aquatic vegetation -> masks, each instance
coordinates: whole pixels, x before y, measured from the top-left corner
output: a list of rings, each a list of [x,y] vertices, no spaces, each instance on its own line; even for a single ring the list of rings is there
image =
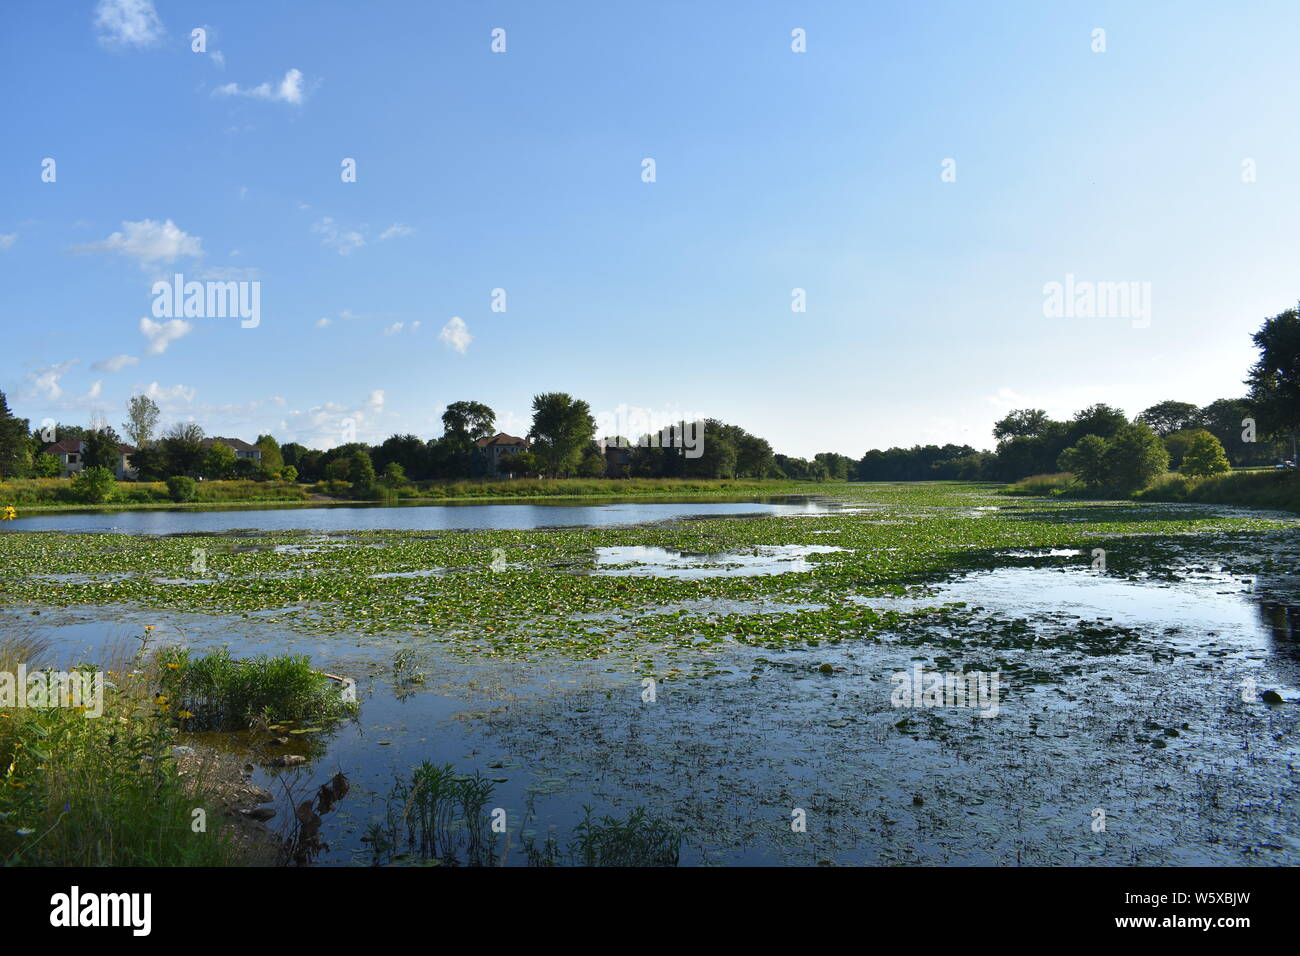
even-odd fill
[[[345,700],[336,681],[312,668],[308,657],[291,655],[234,660],[225,649],[204,656],[192,657],[187,648],[173,647],[158,650],[154,662],[160,676],[159,696],[188,731],[240,729],[282,721],[314,721],[324,724],[356,714],[357,704]]]
[[[451,764],[439,766],[426,761],[413,771],[409,780],[396,781],[388,797],[384,821],[371,824],[367,834],[374,866],[413,860],[449,865],[490,866],[494,864],[497,838],[485,810],[494,790],[493,784],[476,771],[473,776],[459,775]]]
[[[0,715],[0,859],[7,864],[67,866],[230,866],[245,863],[245,851],[234,842],[211,795],[204,765],[183,776],[175,765],[176,730],[150,697],[150,677],[147,673],[115,670],[103,675],[103,715],[89,718],[84,707],[4,707]],[[9,637],[0,648],[0,668],[37,663],[40,641]],[[204,813],[204,829],[194,829],[197,811]]]

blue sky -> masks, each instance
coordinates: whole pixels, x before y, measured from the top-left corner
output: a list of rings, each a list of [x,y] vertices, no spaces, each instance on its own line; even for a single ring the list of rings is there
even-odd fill
[[[351,418],[361,441],[409,430],[431,438],[446,403],[471,398],[492,405],[504,430],[524,433],[533,393],[568,390],[605,418],[709,414],[747,427],[790,455],[949,440],[990,447],[990,425],[1011,407],[1043,407],[1060,416],[1098,400],[1135,412],[1164,398],[1200,402],[1242,394],[1252,330],[1300,296],[1300,152],[1294,115],[1300,77],[1291,65],[1300,21],[1296,4],[1126,3],[534,3],[10,2],[0,8],[0,322],[0,384],[18,415],[82,424],[98,414],[119,425],[131,393],[153,393],[167,422],[194,419],[211,433],[336,445]],[[260,324],[207,316],[152,326],[152,282],[179,272],[188,279],[260,282]],[[1150,283],[1150,320],[1045,316],[1044,284],[1075,281]],[[192,28],[207,28],[207,52],[191,51]],[[357,182],[341,181],[343,158],[357,160]],[[506,30],[506,52],[491,52],[492,29]],[[806,53],[791,51],[793,29],[806,31]],[[491,311],[493,289],[506,290],[506,312]],[[791,311],[794,288],[806,290],[806,312]],[[42,182],[44,158],[56,160],[56,181]],[[642,182],[644,158],[655,160],[655,182]]]

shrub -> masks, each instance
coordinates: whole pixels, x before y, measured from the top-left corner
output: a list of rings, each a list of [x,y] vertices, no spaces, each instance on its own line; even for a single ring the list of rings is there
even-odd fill
[[[96,466],[79,471],[71,480],[71,491],[76,501],[92,504],[98,504],[107,501],[112,495],[117,482],[108,467]]]
[[[1109,441],[1105,456],[1106,483],[1118,489],[1129,492],[1144,488],[1158,476],[1166,472],[1170,456],[1163,442],[1148,425],[1140,422],[1122,426]]]
[[[281,480],[288,483],[297,483],[298,475],[297,469],[293,466],[289,465],[284,467],[280,473]]]
[[[1091,434],[1083,437],[1072,447],[1065,450],[1059,457],[1058,465],[1074,474],[1087,486],[1091,488],[1099,487],[1107,482],[1108,478],[1107,458],[1109,447],[1107,440],[1099,436]]]
[[[178,475],[168,478],[166,483],[169,495],[174,502],[188,502],[194,500],[197,490],[197,484],[191,477]]]
[[[248,659],[233,659],[225,649],[200,658],[191,658],[185,648],[167,648],[157,655],[164,694],[174,709],[189,712],[185,728],[192,730],[229,730],[246,729],[264,718],[274,721],[337,720],[355,712],[356,705],[345,701],[337,683],[311,668],[308,656],[289,655]]]
[[[1208,431],[1200,430],[1192,440],[1184,454],[1181,470],[1185,474],[1202,477],[1230,471],[1231,467],[1227,459],[1224,448],[1218,439]]]

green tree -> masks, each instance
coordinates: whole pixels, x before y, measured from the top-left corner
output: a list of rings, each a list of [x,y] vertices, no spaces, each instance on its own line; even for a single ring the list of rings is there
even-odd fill
[[[1147,424],[1139,422],[1122,426],[1110,441],[1106,456],[1108,482],[1123,491],[1134,491],[1146,487],[1153,479],[1166,471],[1168,467],[1169,455],[1162,441]]]
[[[533,451],[544,473],[550,476],[570,475],[577,469],[584,451],[595,435],[595,422],[585,401],[576,400],[566,393],[547,393],[535,396],[533,400],[533,422],[528,437],[533,444]]]
[[[103,466],[93,466],[76,473],[71,479],[71,490],[74,497],[83,503],[96,504],[105,502],[112,496],[116,483],[113,473]]]
[[[1080,439],[1078,443],[1062,452],[1058,462],[1059,467],[1072,473],[1088,487],[1095,488],[1104,485],[1108,479],[1108,456],[1109,446],[1107,440],[1093,434],[1089,434]]]
[[[202,442],[204,436],[202,428],[195,423],[175,423],[166,433],[160,442],[165,462],[164,471],[166,475],[194,475],[199,473],[202,468],[205,452]]]
[[[281,472],[285,464],[280,446],[271,434],[258,435],[255,445],[261,450],[260,468],[267,476],[274,477]]]
[[[1219,399],[1201,408],[1196,417],[1196,426],[1208,430],[1219,440],[1232,463],[1239,465],[1264,461],[1270,457],[1271,445],[1264,441],[1247,442],[1244,438],[1246,431],[1245,421],[1255,417],[1255,412],[1245,399]]]
[[[405,484],[407,481],[405,471],[400,463],[395,461],[390,461],[384,466],[383,480],[384,484],[394,488]]]
[[[1067,424],[1064,437],[1064,447],[1074,446],[1086,434],[1094,434],[1107,439],[1111,438],[1128,424],[1128,418],[1121,409],[1102,403],[1097,403],[1076,413]]]
[[[495,414],[491,408],[481,403],[472,401],[460,401],[450,404],[443,414],[444,436],[433,451],[439,477],[458,478],[471,475],[479,463],[475,454],[475,441],[492,436],[495,419]]]
[[[993,432],[995,440],[1000,441],[1013,438],[1032,438],[1041,437],[1047,430],[1051,422],[1045,410],[1039,409],[1018,409],[1010,412],[994,425]]]
[[[1203,433],[1205,429],[1185,428],[1164,436],[1163,440],[1170,457],[1170,468],[1175,470],[1179,468],[1188,449],[1198,434]]]
[[[1197,406],[1190,403],[1168,400],[1156,404],[1146,409],[1137,416],[1136,421],[1145,422],[1161,437],[1166,437],[1176,432],[1195,427],[1199,410]]]
[[[375,493],[376,475],[371,458],[364,449],[358,448],[352,454],[349,460],[349,479],[352,483],[354,495],[358,497],[367,497]]]
[[[32,468],[33,474],[39,478],[50,478],[59,477],[62,472],[62,464],[57,456],[43,453],[36,456]]]
[[[10,411],[4,392],[0,392],[0,477],[14,477],[24,474],[28,468],[32,457],[32,444],[28,437],[29,420],[16,418]]]
[[[298,473],[296,468],[291,465],[285,465],[281,471],[281,480],[288,483],[296,483],[298,478]]]
[[[147,395],[135,395],[128,401],[128,420],[123,425],[125,434],[137,449],[146,447],[151,443],[160,415],[159,406]]]
[[[120,453],[119,451],[120,439],[111,427],[90,428],[83,440],[82,459],[83,467],[104,467],[116,473]]]
[[[1207,476],[1228,471],[1231,467],[1221,443],[1208,431],[1198,429],[1183,458],[1181,472],[1193,476]]]
[[[238,460],[234,450],[229,446],[219,441],[213,441],[205,451],[202,462],[201,470],[204,476],[209,479],[222,479],[227,478],[233,474]]]
[[[604,477],[606,470],[606,461],[597,445],[593,443],[584,451],[578,467],[578,475],[587,478],[595,478]]]
[[[166,481],[169,495],[175,502],[188,502],[194,500],[197,492],[197,484],[192,478],[182,475],[170,476]]]
[[[1258,361],[1250,368],[1247,383],[1250,387],[1249,401],[1257,417],[1259,430],[1262,435],[1275,436],[1294,433],[1300,424],[1300,316],[1294,308],[1265,321],[1264,325],[1252,336],[1259,353]]]

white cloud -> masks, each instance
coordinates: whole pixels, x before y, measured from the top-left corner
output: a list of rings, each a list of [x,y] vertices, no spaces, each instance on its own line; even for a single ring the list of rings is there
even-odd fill
[[[323,317],[318,319],[316,323],[316,327],[320,328],[324,328],[330,326],[333,320],[327,317]]]
[[[7,250],[15,244],[18,235],[16,234],[0,234],[0,250]]]
[[[215,51],[210,54],[210,58],[219,69],[224,69],[225,63],[225,59],[223,53],[220,51]]]
[[[300,106],[303,100],[302,72],[292,67],[277,84],[265,82],[255,87],[243,88],[232,82],[216,88],[213,92],[213,96],[240,96],[274,102],[283,102]]]
[[[387,327],[384,331],[384,336],[391,336],[401,333],[405,323],[397,322]]]
[[[378,237],[380,241],[411,235],[415,232],[414,228],[401,223],[394,223],[386,229]]]
[[[354,230],[342,230],[336,225],[331,217],[324,217],[312,225],[312,231],[323,236],[322,244],[336,249],[340,255],[348,255],[353,251],[364,246],[367,242],[361,233]]]
[[[57,399],[64,393],[58,381],[77,363],[78,359],[73,359],[53,365],[40,368],[26,376],[33,390],[42,398],[52,401]]]
[[[92,400],[98,398],[102,392],[102,381],[96,380],[91,386],[87,393],[83,398],[83,400]]]
[[[180,384],[164,387],[155,381],[142,389],[137,386],[136,391],[145,394],[160,405],[182,402],[187,403],[192,402],[196,394],[196,388]]]
[[[73,248],[78,251],[100,251],[117,253],[135,259],[146,267],[159,263],[169,263],[182,256],[198,257],[203,255],[200,237],[189,235],[178,227],[169,219],[163,222],[147,219],[137,222],[123,221],[121,231],[115,232],[105,239]]]
[[[473,338],[469,332],[466,323],[459,317],[454,316],[446,324],[439,333],[439,340],[451,348],[463,354],[465,353]]]
[[[100,43],[108,47],[119,48],[131,47],[144,48],[156,44],[164,36],[164,28],[150,0],[100,0],[95,11],[95,25]]]
[[[281,442],[296,441],[315,448],[330,448],[348,441],[379,441],[390,432],[381,427],[384,414],[385,394],[383,390],[372,390],[364,402],[356,405],[328,402],[305,411],[295,409],[287,412],[281,422]]]
[[[137,365],[140,359],[126,354],[122,354],[97,361],[92,366],[93,370],[112,372],[117,372],[126,367]]]
[[[140,331],[149,342],[146,350],[149,355],[163,354],[171,343],[192,331],[192,324],[180,319],[172,319],[165,322],[155,322],[146,317],[141,317],[139,325]]]

